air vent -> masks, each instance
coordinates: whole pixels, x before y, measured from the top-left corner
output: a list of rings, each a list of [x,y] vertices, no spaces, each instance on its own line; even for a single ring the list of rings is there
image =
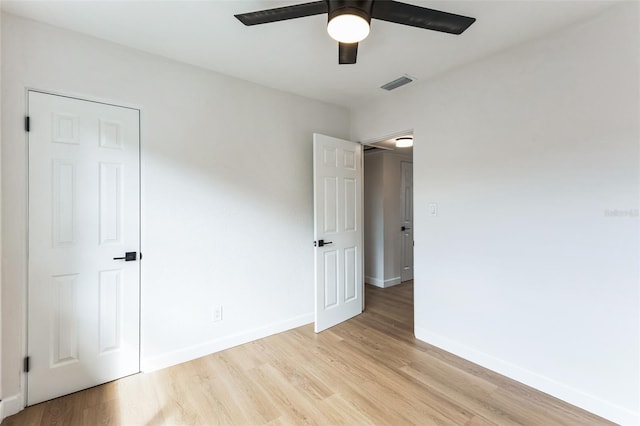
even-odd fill
[[[380,88],[385,90],[390,91],[407,84],[413,81],[413,79],[406,76],[403,76],[399,78],[383,85],[382,87]]]

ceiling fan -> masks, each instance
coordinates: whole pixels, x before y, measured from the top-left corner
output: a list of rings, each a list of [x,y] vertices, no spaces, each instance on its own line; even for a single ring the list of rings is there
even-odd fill
[[[339,42],[339,64],[356,64],[358,43],[369,35],[370,23],[372,18],[405,25],[453,34],[461,34],[476,20],[474,18],[426,8],[391,0],[322,0],[312,2],[234,15],[244,24],[249,26],[299,18],[309,16],[328,13],[328,21],[327,30],[330,36]]]

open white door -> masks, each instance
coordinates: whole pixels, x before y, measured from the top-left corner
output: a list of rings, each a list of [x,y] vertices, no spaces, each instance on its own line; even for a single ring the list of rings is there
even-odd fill
[[[314,154],[314,227],[315,251],[315,331],[319,332],[335,325],[361,313],[363,308],[363,261],[362,162],[362,148],[360,144],[319,134],[313,134]]]
[[[140,235],[139,132],[139,110],[35,92],[29,92],[29,242],[28,279],[28,351],[30,367],[28,373],[28,406],[40,402],[139,372],[139,333],[140,267],[137,257]]]

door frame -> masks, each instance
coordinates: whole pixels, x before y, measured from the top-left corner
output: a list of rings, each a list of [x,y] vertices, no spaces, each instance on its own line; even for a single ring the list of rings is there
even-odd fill
[[[414,220],[413,179],[413,154],[411,160],[412,161],[404,160],[400,160],[401,170],[401,213],[404,209],[404,206],[402,202],[405,198],[404,191],[405,186],[403,185],[405,178],[405,168],[407,165],[411,165],[411,232],[412,243],[411,250],[411,280],[415,279],[414,278],[414,260],[413,247],[414,233],[412,228],[414,227]],[[409,280],[403,280],[404,266],[402,266],[401,275],[401,283]],[[405,259],[404,254],[402,257],[402,263],[405,264]],[[403,253],[405,253],[403,249]]]
[[[414,143],[416,138],[415,130],[412,128],[408,128],[408,129],[397,131],[378,137],[362,140],[359,142],[364,146],[375,146],[374,144],[399,137],[408,135],[409,134],[413,135]],[[363,248],[363,269],[364,271],[366,260],[364,254],[364,246]],[[364,151],[363,153],[363,164],[362,169],[364,175],[364,166],[365,168],[364,159]],[[365,186],[364,177],[363,179],[363,197],[365,192],[364,188]],[[415,306],[415,290],[414,293],[414,298],[412,302]],[[415,276],[415,260],[414,262],[414,278]],[[365,303],[365,299],[363,296],[363,304]],[[412,163],[414,163],[413,160],[413,153],[412,156]],[[413,225],[415,229],[415,220]],[[388,148],[380,148],[383,149],[390,149]],[[363,312],[365,308],[363,305]],[[364,208],[363,213],[364,215]]]
[[[142,230],[143,218],[142,189],[142,147],[143,139],[142,122],[143,111],[141,107],[123,102],[93,97],[75,93],[66,93],[25,86],[24,93],[24,117],[29,117],[29,93],[33,92],[117,107],[129,109],[138,111],[138,136],[139,140],[138,155],[139,177],[139,236],[139,250],[141,254],[143,249]],[[25,210],[25,232],[24,236],[25,256],[22,264],[24,281],[23,298],[23,311],[21,328],[22,346],[21,356],[24,360],[29,354],[28,350],[29,324],[29,256],[30,252],[29,243],[29,191],[30,187],[29,176],[29,133],[24,125],[24,135],[25,166],[24,170]],[[139,351],[138,358],[139,372],[142,371],[142,298],[143,294],[142,267],[142,262],[139,269],[139,304],[138,308],[139,314]],[[19,403],[19,412],[27,407],[28,395],[28,385],[27,374],[23,368],[20,377],[20,395],[22,399]]]

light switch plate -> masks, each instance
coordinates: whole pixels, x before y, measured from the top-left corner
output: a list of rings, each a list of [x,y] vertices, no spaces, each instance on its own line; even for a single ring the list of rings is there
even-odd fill
[[[438,216],[438,207],[437,203],[428,203],[428,212],[429,216],[434,217]]]

